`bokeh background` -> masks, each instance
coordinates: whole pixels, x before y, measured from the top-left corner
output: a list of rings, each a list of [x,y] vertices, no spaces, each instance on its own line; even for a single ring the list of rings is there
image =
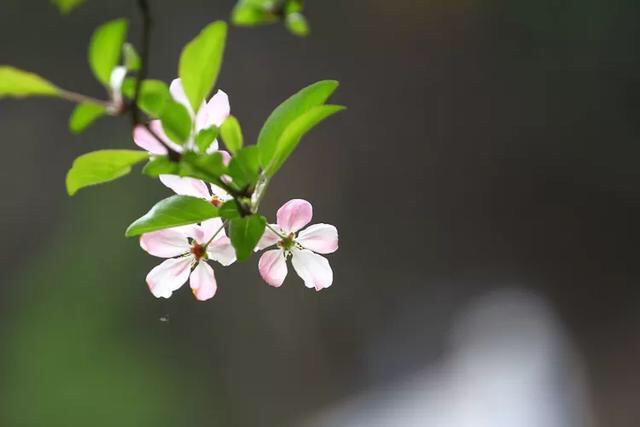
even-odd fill
[[[338,225],[342,248],[329,258],[336,274],[333,287],[317,294],[291,274],[281,289],[268,288],[257,276],[257,259],[216,271],[220,287],[215,299],[200,304],[185,287],[169,300],[153,299],[143,281],[148,270],[158,262],[122,235],[126,226],[170,191],[140,174],[66,197],[63,176],[77,155],[103,147],[132,147],[128,120],[103,120],[79,137],[65,129],[72,105],[56,100],[0,101],[1,170],[0,426],[494,426],[636,426],[640,415],[640,301],[638,247],[640,208],[640,25],[640,6],[636,0],[561,2],[549,0],[320,0],[306,2],[313,36],[298,40],[279,26],[231,30],[219,84],[230,96],[233,113],[241,120],[247,139],[254,139],[271,108],[298,89],[319,79],[334,78],[343,83],[333,100],[350,108],[311,133],[271,186],[263,207],[270,217],[288,197],[306,198],[315,205],[315,220]],[[0,61],[42,74],[63,87],[101,96],[86,63],[86,46],[92,30],[103,21],[125,15],[133,20],[132,41],[140,39],[133,0],[90,1],[65,17],[45,0],[3,0],[0,6]],[[181,47],[210,21],[228,17],[233,0],[155,0],[151,77],[173,79]]]

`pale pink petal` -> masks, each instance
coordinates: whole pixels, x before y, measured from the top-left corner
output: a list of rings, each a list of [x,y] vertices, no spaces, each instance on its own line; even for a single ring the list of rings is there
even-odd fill
[[[137,125],[133,131],[133,139],[136,145],[144,149],[152,154],[159,155],[164,155],[168,153],[167,149],[142,125]]]
[[[221,90],[218,90],[216,94],[198,111],[196,118],[196,130],[204,129],[213,125],[220,127],[230,113],[230,107],[228,95]]]
[[[209,258],[213,260],[218,262],[224,266],[228,266],[236,261],[236,254],[234,249],[229,238],[224,235],[224,232],[220,232],[221,237],[216,237],[207,248],[207,254]]]
[[[224,150],[218,150],[222,156],[223,164],[226,166],[228,166],[232,158],[229,152],[228,152]]]
[[[338,232],[335,226],[328,224],[323,224],[322,223],[312,225],[299,232],[297,239],[295,240],[305,248],[321,254],[326,254],[334,252],[338,249]]]
[[[283,251],[279,249],[275,249],[267,251],[260,257],[258,266],[260,275],[267,284],[274,287],[280,287],[284,281],[288,272],[286,263],[286,259]]]
[[[143,234],[140,238],[140,246],[151,255],[164,258],[169,258],[181,255],[190,252],[190,246],[187,239],[188,235],[186,234],[184,229],[174,228],[171,228]]]
[[[169,89],[173,99],[177,102],[181,104],[186,107],[192,116],[193,118],[194,113],[190,103],[187,97],[182,84],[180,78],[175,78],[171,83]]]
[[[110,86],[113,93],[119,95],[121,90],[122,85],[127,73],[126,67],[122,66],[117,66],[112,70],[110,77]]]
[[[232,199],[232,197],[223,189],[214,184],[209,184],[211,188],[212,193],[224,202]]]
[[[194,295],[198,300],[203,301],[210,299],[215,295],[217,289],[217,285],[214,272],[212,268],[206,262],[201,261],[192,272],[190,278],[190,286]]]
[[[223,223],[220,218],[214,218],[207,220],[203,221],[200,225],[195,225],[195,234],[193,237],[197,242],[204,245],[213,237],[216,232],[220,231],[215,237],[218,238],[225,235],[224,229],[221,229]]]
[[[282,239],[276,233],[270,229],[273,228],[281,232],[280,227],[275,224],[270,224],[270,227],[266,227],[262,236],[255,248],[254,251],[256,251],[264,249],[275,244]]]
[[[312,218],[312,206],[308,201],[300,199],[293,199],[284,204],[277,212],[277,223],[280,227],[286,233],[296,232],[309,223]]]
[[[182,286],[188,279],[190,272],[191,264],[194,258],[190,256],[178,258],[171,258],[166,260],[151,270],[146,277],[146,281],[153,295],[159,298],[169,298],[173,292]]]
[[[211,198],[206,184],[200,180],[188,177],[182,177],[175,175],[166,175],[164,174],[159,176],[160,181],[166,186],[171,189],[177,194],[191,196],[201,198],[208,200]]]
[[[215,139],[207,148],[205,152],[207,154],[212,154],[218,151],[219,149],[219,143],[217,139]],[[223,160],[224,162],[224,157]]]
[[[324,288],[331,286],[333,279],[333,272],[327,259],[320,255],[314,253],[308,250],[302,250],[294,248],[292,251],[292,264],[296,272],[304,281],[306,287],[310,288],[314,288],[318,291]]]

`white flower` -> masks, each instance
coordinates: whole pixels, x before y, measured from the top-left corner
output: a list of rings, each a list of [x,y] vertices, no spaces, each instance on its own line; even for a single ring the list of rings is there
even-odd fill
[[[314,288],[318,291],[331,285],[333,281],[333,272],[327,259],[319,254],[326,254],[334,252],[338,249],[338,233],[335,226],[327,224],[314,224],[303,230],[299,231],[312,220],[312,206],[309,202],[299,199],[293,199],[284,204],[277,212],[277,224],[272,224],[267,228],[258,245],[258,250],[277,244],[277,249],[268,250],[261,256],[258,266],[261,277],[270,285],[276,287],[281,286],[288,272],[286,260],[290,255],[294,270],[304,281],[306,287]]]
[[[217,289],[217,284],[214,272],[206,260],[214,260],[225,266],[232,264],[236,259],[235,252],[222,226],[222,222],[218,217],[203,222],[199,225],[195,224],[171,228],[143,234],[140,239],[140,246],[151,255],[163,258],[168,258],[149,272],[146,279],[148,285],[153,295],[159,298],[168,298],[190,278],[190,286],[196,298],[202,301],[212,298],[215,294]]]

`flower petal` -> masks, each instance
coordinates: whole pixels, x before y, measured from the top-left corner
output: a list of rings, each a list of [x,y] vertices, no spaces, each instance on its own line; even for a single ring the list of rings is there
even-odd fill
[[[270,229],[273,228],[276,230],[281,231],[279,226],[275,224],[270,224],[270,227],[266,227],[262,236],[255,248],[254,251],[258,251],[264,249],[277,243],[281,238],[275,232]]]
[[[190,103],[187,97],[182,84],[180,78],[175,78],[171,83],[169,89],[171,95],[174,100],[179,103],[186,107],[193,118],[194,113]]]
[[[288,273],[285,256],[283,251],[279,249],[275,249],[267,251],[260,257],[258,266],[259,272],[264,281],[271,286],[276,287],[280,287],[284,281]]]
[[[134,128],[133,133],[133,139],[136,145],[144,149],[152,154],[159,155],[164,155],[168,153],[167,149],[142,125],[139,125]]]
[[[126,67],[122,66],[116,66],[112,71],[110,77],[110,86],[113,93],[119,95],[121,90],[122,85],[127,73]]]
[[[214,96],[199,110],[196,116],[196,131],[207,128],[213,125],[220,127],[230,113],[230,107],[228,95],[221,90],[218,90]]]
[[[224,229],[220,230],[222,226],[224,224],[220,218],[213,218],[208,220],[203,221],[200,225],[195,225],[195,235],[191,237],[193,237],[197,242],[201,244],[205,244],[213,237],[216,232],[220,231],[216,237],[219,238],[225,235]]]
[[[326,254],[334,252],[338,249],[338,232],[335,226],[328,224],[323,224],[322,223],[312,225],[301,231],[295,240],[305,248],[321,254]]]
[[[203,301],[210,299],[215,295],[217,288],[217,284],[214,272],[210,265],[203,261],[202,260],[195,268],[191,274],[190,279],[190,286],[194,295],[198,300]]]
[[[209,258],[213,260],[218,262],[224,266],[230,265],[236,261],[236,254],[234,249],[229,238],[222,232],[220,232],[221,237],[218,237],[211,242],[207,249],[207,254]]]
[[[314,288],[318,291],[331,285],[333,281],[333,272],[327,259],[320,255],[314,253],[308,250],[292,249],[292,264],[296,272],[304,280],[306,288]]]
[[[169,298],[173,292],[182,286],[187,280],[190,273],[190,267],[194,257],[189,256],[185,257],[168,259],[163,262],[151,270],[146,277],[146,281],[153,295],[158,298]]]
[[[312,218],[312,206],[308,201],[300,199],[293,199],[284,204],[277,212],[277,223],[285,233],[296,232],[309,223]]]
[[[189,252],[190,246],[187,239],[188,235],[184,231],[184,229],[174,228],[170,228],[143,234],[140,238],[140,245],[145,251],[154,256],[165,258],[169,258],[181,255]]]
[[[194,178],[186,177],[182,177],[175,175],[169,175],[163,174],[159,176],[160,181],[166,186],[171,189],[177,194],[191,196],[201,198],[208,200],[211,198],[206,184],[202,181]]]

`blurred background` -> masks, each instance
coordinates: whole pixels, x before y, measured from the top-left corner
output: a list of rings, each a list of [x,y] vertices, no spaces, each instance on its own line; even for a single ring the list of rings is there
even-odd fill
[[[257,259],[216,270],[220,291],[212,301],[198,303],[185,286],[169,300],[153,299],[143,280],[158,260],[141,251],[136,240],[122,237],[126,226],[171,191],[139,174],[67,197],[63,176],[77,155],[104,147],[132,148],[128,120],[105,119],[80,136],[70,135],[65,124],[73,105],[52,99],[0,102],[3,160],[1,171],[0,426],[380,426],[493,427],[636,426],[640,415],[640,299],[638,249],[640,206],[640,43],[640,6],[636,0],[563,2],[547,0],[359,0],[309,0],[306,11],[313,33],[308,39],[296,39],[279,26],[231,30],[219,86],[229,94],[233,111],[251,140],[273,107],[305,84],[331,77],[343,83],[333,100],[350,108],[311,133],[272,185],[263,205],[268,217],[288,198],[305,198],[314,204],[315,221],[335,224],[340,231],[341,249],[329,257],[336,275],[332,288],[316,294],[291,273],[281,289],[268,288],[257,275]],[[86,48],[92,29],[106,20],[126,15],[133,21],[131,40],[140,40],[133,0],[91,1],[65,17],[45,0],[3,0],[0,6],[0,62],[37,72],[63,87],[98,96],[103,93],[86,65]],[[229,16],[233,0],[154,0],[151,78],[174,79],[180,50],[206,23]]]

